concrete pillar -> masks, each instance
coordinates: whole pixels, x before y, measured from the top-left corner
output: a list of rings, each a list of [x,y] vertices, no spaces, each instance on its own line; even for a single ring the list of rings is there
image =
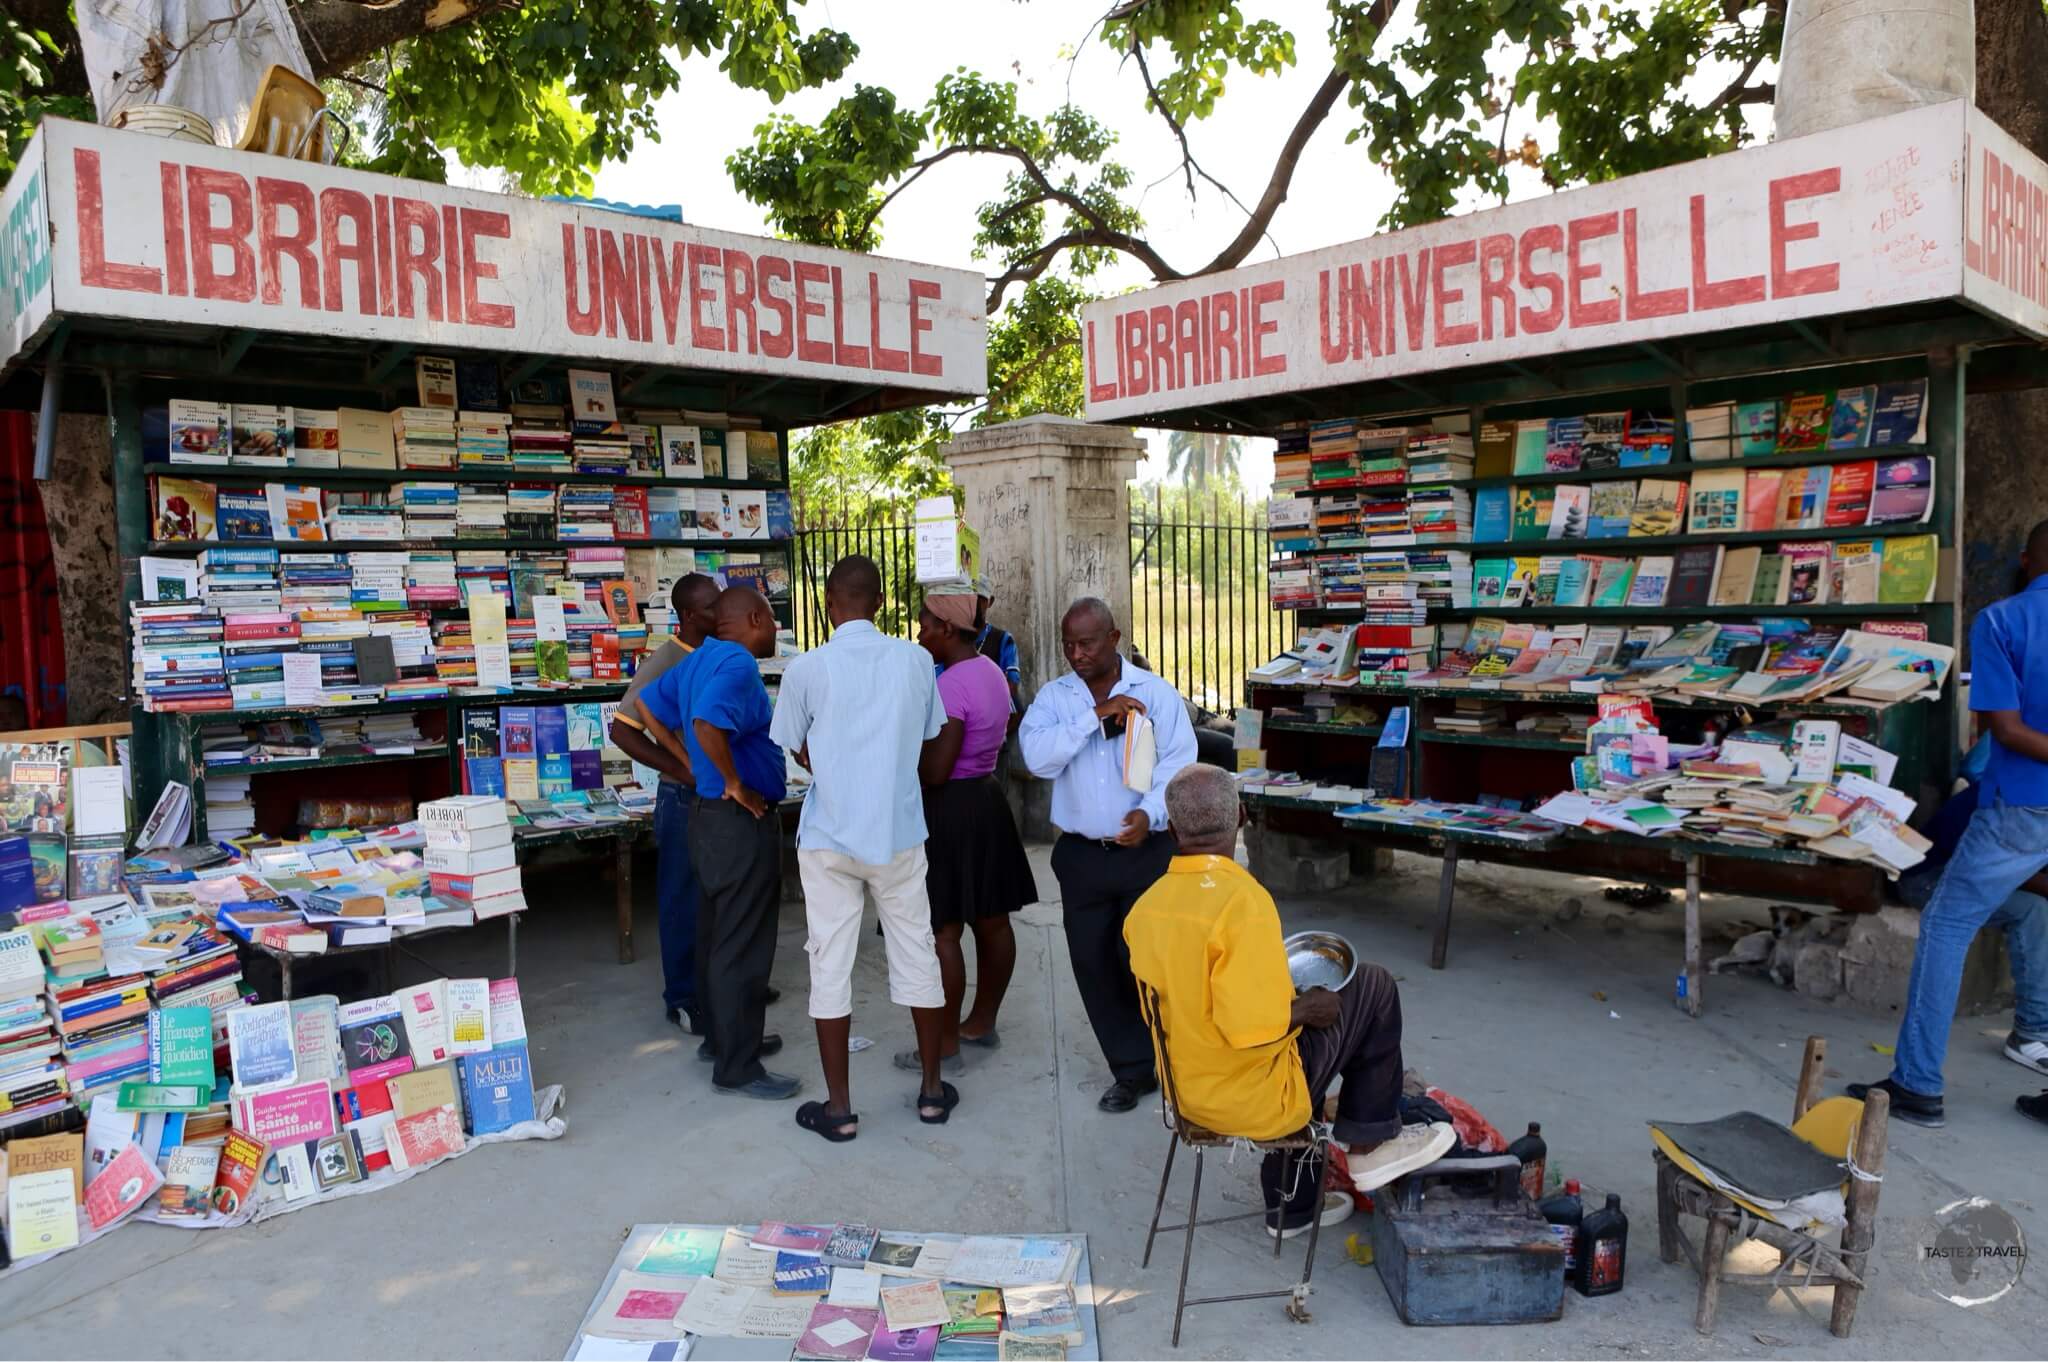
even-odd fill
[[[1065,669],[1059,641],[1059,620],[1074,598],[1093,595],[1108,600],[1121,622],[1129,622],[1131,598],[1128,484],[1145,452],[1143,443],[1126,430],[1099,426],[1062,416],[1040,415],[956,435],[947,448],[947,460],[964,495],[964,518],[979,533],[984,567],[997,593],[991,617],[1016,638],[1026,699]]]

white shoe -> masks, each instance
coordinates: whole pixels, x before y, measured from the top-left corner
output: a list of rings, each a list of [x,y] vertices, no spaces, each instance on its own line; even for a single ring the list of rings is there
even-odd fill
[[[1320,1215],[1320,1224],[1325,1228],[1341,1224],[1354,1213],[1355,1204],[1351,1196],[1342,1192],[1326,1191]],[[1276,1234],[1283,1240],[1291,1240],[1307,1232],[1310,1223],[1305,1218],[1300,1224],[1277,1229],[1270,1212],[1265,1225],[1266,1233],[1270,1236]]]
[[[1373,1191],[1408,1173],[1424,1167],[1444,1156],[1456,1143],[1455,1129],[1448,1121],[1428,1124],[1405,1124],[1398,1134],[1363,1154],[1353,1153],[1348,1156],[1353,1182],[1359,1191]]]
[[[2006,1057],[2036,1073],[2048,1074],[2048,1042],[2022,1039],[2016,1031],[2008,1034],[2003,1052]]]

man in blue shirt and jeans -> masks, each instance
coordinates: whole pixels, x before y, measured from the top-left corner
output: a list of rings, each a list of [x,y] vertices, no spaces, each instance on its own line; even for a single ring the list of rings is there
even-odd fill
[[[767,1071],[760,1060],[780,1050],[781,1038],[764,1035],[768,985],[775,949],[781,854],[779,803],[785,792],[785,758],[769,733],[773,712],[756,660],[774,654],[776,622],[767,600],[749,587],[732,587],[720,594],[715,611],[717,634],[641,691],[632,720],[645,723],[658,742],[681,754],[693,776],[695,795],[687,832],[690,858],[698,882],[697,997],[706,1036],[698,1057],[712,1061],[715,1091],[773,1101],[793,1097],[802,1088],[799,1079]]]
[[[1891,1075],[1877,1084],[1849,1084],[1849,1095],[1860,1098],[1874,1088],[1888,1093],[1893,1117],[1930,1128],[1945,1125],[1942,1069],[1968,947],[1977,932],[2017,889],[2048,864],[2048,520],[2032,529],[2022,556],[2023,590],[1982,610],[1971,629],[1969,702],[1994,739],[1975,811],[1924,911]],[[2048,1121],[2048,1096],[2018,1099],[2021,1112]]]

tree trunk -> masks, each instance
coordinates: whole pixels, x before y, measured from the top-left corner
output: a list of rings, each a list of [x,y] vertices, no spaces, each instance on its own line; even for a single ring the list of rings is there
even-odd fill
[[[125,720],[129,673],[120,571],[116,550],[111,451],[106,417],[97,415],[62,415],[53,452],[51,478],[38,484],[53,546],[63,624],[68,724],[76,725]]]
[[[2009,594],[2020,550],[2031,527],[2048,516],[2048,480],[2041,477],[2040,443],[2048,431],[2048,389],[1974,396],[1966,402],[1964,525],[1958,587],[1964,607],[1965,627],[1980,608]],[[2048,16],[2040,0],[1976,0],[1976,105],[2035,154],[2048,159]]]

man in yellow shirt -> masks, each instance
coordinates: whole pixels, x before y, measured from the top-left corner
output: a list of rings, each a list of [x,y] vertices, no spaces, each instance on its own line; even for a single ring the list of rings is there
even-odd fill
[[[1353,980],[1337,993],[1318,988],[1294,994],[1274,900],[1233,857],[1243,814],[1232,776],[1219,768],[1191,765],[1173,777],[1165,793],[1168,822],[1179,846],[1166,874],[1135,903],[1123,928],[1138,985],[1157,992],[1169,1054],[1157,1057],[1164,1073],[1169,1062],[1181,1115],[1218,1133],[1255,1139],[1281,1138],[1302,1129],[1341,1076],[1333,1136],[1348,1148],[1354,1183],[1368,1191],[1441,1157],[1456,1140],[1448,1123],[1403,1126],[1399,1108],[1403,1072],[1398,986],[1385,968],[1362,961]],[[1321,1166],[1273,1154],[1260,1170],[1269,1231],[1298,1234],[1321,1209]]]

